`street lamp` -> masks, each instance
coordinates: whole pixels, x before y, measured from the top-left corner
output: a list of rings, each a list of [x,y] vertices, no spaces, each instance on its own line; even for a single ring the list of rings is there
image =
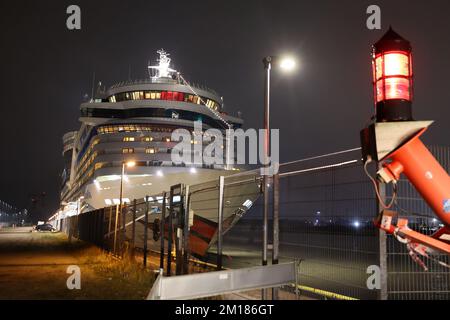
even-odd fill
[[[264,127],[265,131],[264,138],[264,166],[268,165],[269,159],[270,131],[269,133],[270,127],[270,75],[272,67],[281,69],[286,72],[290,72],[296,68],[296,62],[293,58],[288,56],[284,57],[274,56],[268,56],[263,59],[263,61],[265,72],[264,97]]]
[[[123,161],[122,163],[122,167],[120,183],[120,189],[119,206],[118,211],[116,207],[116,211],[115,223],[114,238],[114,253],[116,252],[117,236],[117,231],[118,223],[119,211],[122,215],[123,197],[123,183],[125,171],[125,167],[126,167],[130,168],[135,166],[137,162],[133,161],[126,161],[128,162]]]
[[[126,167],[130,168],[135,166],[137,162],[133,161],[126,161],[128,162],[123,161],[122,163],[122,167],[120,187],[120,196],[119,200],[120,206],[120,213],[122,209],[123,202],[122,197],[123,199],[123,183],[125,172],[125,167]]]
[[[268,221],[269,199],[269,186],[270,180],[268,168],[269,164],[270,136],[270,77],[272,67],[280,69],[287,72],[295,69],[296,63],[292,57],[268,56],[263,59],[265,73],[264,90],[264,157],[263,164],[265,168],[263,178],[264,207],[263,212],[263,240],[262,265],[267,265],[268,241]],[[272,248],[273,252],[272,263],[274,264],[278,263],[279,229],[278,221],[279,217],[277,195],[278,197],[278,175],[274,175],[274,180],[274,191],[273,226],[273,244]],[[267,294],[266,290],[263,290],[263,299],[267,299]]]
[[[282,58],[281,58],[279,62],[279,67],[283,70],[288,72],[292,71],[296,68],[297,64],[294,58],[287,56]]]

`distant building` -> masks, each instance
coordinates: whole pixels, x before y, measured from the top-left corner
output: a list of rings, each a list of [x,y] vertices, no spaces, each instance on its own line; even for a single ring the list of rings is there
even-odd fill
[[[26,209],[20,210],[14,206],[2,200],[0,200],[0,227],[3,227],[13,225],[20,225],[24,223],[27,217],[28,213]]]

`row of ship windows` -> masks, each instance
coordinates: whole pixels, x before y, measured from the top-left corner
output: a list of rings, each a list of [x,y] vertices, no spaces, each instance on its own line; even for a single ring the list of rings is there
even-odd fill
[[[159,126],[143,124],[119,124],[115,125],[109,125],[101,126],[97,127],[97,134],[111,134],[127,132],[144,132],[167,133],[171,133],[177,128],[175,127]],[[84,153],[84,154],[78,162],[79,163],[78,168],[82,166],[89,157],[92,152],[94,146],[99,143],[99,139],[94,139],[93,141]],[[142,139],[142,141],[147,142],[151,142],[155,138],[147,136]],[[161,137],[162,141],[169,142],[171,141],[170,137]],[[134,141],[135,137],[128,137],[126,141]],[[202,135],[208,136],[207,132]],[[193,135],[195,131],[191,131]],[[194,142],[190,142],[196,144],[197,141]]]
[[[88,159],[88,160],[79,166],[78,170],[78,174],[76,180],[77,182],[81,182],[80,185],[82,185],[85,178],[85,174],[86,172],[97,157],[99,155],[105,154],[105,151],[94,151]],[[172,153],[172,148],[164,148],[148,147],[144,149],[145,154],[168,153]],[[135,148],[122,148],[121,151],[122,154],[135,154]],[[96,163],[93,169],[94,171],[102,168],[102,163]],[[197,144],[197,141],[192,140],[191,143],[193,144]],[[224,147],[222,144],[221,148],[223,149]],[[195,153],[198,154],[197,150]],[[91,174],[87,175],[90,176]]]
[[[120,125],[102,126],[97,128],[97,133],[102,134],[108,134],[122,132],[142,132],[140,131],[147,132],[172,132],[173,130],[172,128],[164,127],[157,127],[148,125],[130,124],[128,125]]]
[[[141,131],[171,133],[173,129],[165,127],[157,127],[145,125],[137,125],[131,124],[129,125],[120,125],[104,126],[97,128],[97,132],[101,134],[107,134],[123,132],[143,132]],[[93,141],[86,151],[84,155],[79,162],[78,168],[84,165],[86,160],[90,156],[94,146],[99,143],[99,139],[94,139]],[[149,136],[141,137],[141,141],[146,142],[152,142],[156,138]],[[123,138],[123,142],[132,142],[136,141],[136,137],[127,136]],[[171,137],[163,136],[160,141],[167,142],[171,142]],[[191,140],[191,144],[196,144],[199,142]]]
[[[131,100],[161,100],[178,101],[191,103],[198,104],[204,104],[208,107],[214,110],[219,110],[219,103],[213,100],[196,95],[173,91],[133,91],[131,92],[126,92],[118,93],[109,97],[109,102],[117,102]]]
[[[148,154],[152,154],[160,152],[160,149],[153,147],[148,147],[150,148],[145,148],[145,153]],[[134,153],[134,148],[122,148],[122,152],[123,154],[127,154]],[[171,147],[170,149],[169,147],[166,152],[169,153],[173,152],[172,151]],[[193,141],[192,139],[191,144],[197,144],[197,141]],[[222,149],[225,147],[221,146]]]
[[[97,128],[97,134],[109,134],[123,132],[164,132],[171,133],[174,129],[164,127],[145,125],[126,124],[122,125],[102,126]],[[93,141],[85,152],[81,159],[78,162],[78,168],[84,165],[84,163],[90,155],[92,151],[94,146],[99,143],[99,139],[95,138]],[[152,137],[146,137],[150,140],[142,140],[145,141],[152,141],[150,138]]]
[[[102,126],[97,128],[97,133],[102,134],[106,134],[136,132],[153,132],[172,133],[176,129],[181,129],[179,128],[167,128],[155,127],[144,125],[111,125],[109,126]],[[146,136],[142,138],[141,137],[141,141],[153,141],[154,137]],[[125,137],[123,141],[136,141],[134,137]],[[209,132],[199,132],[196,134],[206,136],[210,136]],[[171,138],[169,137],[162,137],[162,141],[170,142]],[[193,134],[196,133],[192,130],[188,130]]]
[[[142,137],[140,140],[143,142],[150,142],[154,141],[154,138],[150,136],[145,136],[147,137]],[[134,142],[136,141],[136,137],[130,137],[128,136],[123,138],[123,142]],[[171,138],[169,137],[163,137],[162,136],[161,141],[166,142],[170,142],[171,140]]]
[[[84,156],[83,157],[81,162],[80,163],[79,167],[88,165],[93,161],[91,160],[85,163],[85,161],[89,156],[94,146],[99,143],[99,139],[95,139]],[[122,141],[125,142],[135,142],[137,138],[135,137],[125,136],[127,137],[123,137]],[[150,142],[154,141],[154,138],[150,136],[146,136],[139,139],[143,142]],[[161,140],[163,142],[171,142],[171,137],[162,137]],[[146,148],[146,153],[155,153],[155,148]],[[133,148],[123,148],[121,153],[133,153],[133,151],[127,152],[125,151],[128,150],[133,150]],[[191,144],[198,144],[198,140],[191,140]]]
[[[148,154],[152,154],[156,153],[158,149],[152,147],[150,148],[145,148],[145,153]],[[127,154],[134,153],[134,148],[123,148],[122,151],[123,154]]]
[[[93,147],[99,143],[99,139],[94,139],[90,146],[88,148],[79,162],[77,170],[79,170],[79,167],[83,165],[86,160],[91,154],[93,150]]]
[[[140,141],[145,142],[150,142],[154,141],[154,137],[148,136],[146,137],[144,137],[140,138]],[[128,137],[123,137],[123,142],[134,142],[136,141],[136,137],[132,137],[126,136]],[[170,137],[162,137],[161,140],[163,142],[172,142],[172,138]],[[198,144],[199,141],[197,140],[191,140],[191,144]],[[179,141],[174,141],[177,142]]]

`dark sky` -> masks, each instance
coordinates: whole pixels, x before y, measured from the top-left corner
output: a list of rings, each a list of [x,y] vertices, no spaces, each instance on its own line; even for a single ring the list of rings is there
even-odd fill
[[[1,81],[0,168],[1,172],[0,199],[20,207],[29,207],[30,194],[47,192],[42,210],[49,214],[58,207],[62,146],[61,137],[66,131],[78,129],[79,105],[84,94],[90,93],[93,71],[106,86],[127,79],[131,67],[132,78],[145,78],[148,59],[154,60],[156,49],[163,48],[170,53],[176,68],[189,80],[202,83],[217,90],[224,98],[228,112],[242,111],[247,128],[260,128],[262,123],[262,84],[263,79],[262,56],[288,52],[296,55],[302,64],[295,74],[283,75],[274,71],[272,86],[272,127],[281,129],[281,160],[285,161],[359,146],[359,132],[373,111],[369,47],[392,25],[396,31],[412,42],[414,51],[415,91],[414,115],[416,119],[436,119],[435,123],[424,138],[427,143],[449,145],[450,93],[450,32],[450,1],[325,1],[321,0],[309,1],[154,1],[16,1],[1,1]],[[80,5],[82,13],[82,31],[69,31],[66,27],[66,7],[71,4]],[[382,9],[382,31],[371,31],[366,28],[366,7],[377,3]]]

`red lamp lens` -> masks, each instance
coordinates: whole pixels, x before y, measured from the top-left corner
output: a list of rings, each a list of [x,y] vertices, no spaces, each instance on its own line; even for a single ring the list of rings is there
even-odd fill
[[[382,54],[376,57],[373,65],[374,69],[374,75],[376,83],[376,102],[392,99],[396,99],[411,100],[410,79],[411,76],[410,71],[410,58],[407,53],[393,52]]]
[[[379,80],[377,83],[377,102],[384,100],[395,99],[411,100],[410,93],[410,84],[408,79],[402,78],[392,77],[394,78],[389,78],[385,79],[384,86],[384,91],[383,88],[383,80]],[[385,96],[383,95],[385,91]]]
[[[377,80],[384,76],[409,76],[410,71],[409,64],[409,56],[405,54],[401,53],[387,53],[376,58],[376,76]],[[383,60],[384,62],[384,71],[383,68]]]

